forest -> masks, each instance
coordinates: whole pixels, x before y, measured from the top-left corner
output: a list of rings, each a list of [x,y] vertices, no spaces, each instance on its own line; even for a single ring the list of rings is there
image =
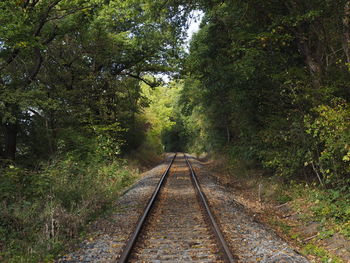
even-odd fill
[[[350,239],[350,0],[247,0],[243,1],[213,0],[1,0],[0,6],[0,262],[50,262],[75,240],[84,236],[85,225],[106,212],[126,186],[134,182],[140,167],[154,164],[163,152],[207,153],[211,156],[224,156],[230,164],[239,162],[263,170],[266,177],[279,177],[286,184],[308,182],[320,205],[314,208],[318,218],[339,226],[337,230]],[[192,36],[188,50],[185,46],[190,19],[201,19],[199,31]]]

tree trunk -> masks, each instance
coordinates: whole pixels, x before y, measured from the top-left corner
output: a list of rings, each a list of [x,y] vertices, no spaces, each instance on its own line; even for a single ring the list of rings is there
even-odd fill
[[[350,54],[349,50],[350,34],[349,22],[350,10],[350,1],[347,1],[344,8],[344,16],[342,20],[343,24],[343,47],[347,62],[348,63],[350,63]]]
[[[310,46],[308,42],[308,38],[304,37],[305,34],[303,28],[299,27],[296,32],[299,50],[304,57],[305,59],[305,63],[309,71],[312,78],[312,82],[314,87],[318,88],[322,85],[321,84],[322,66],[316,54],[320,53],[318,49],[317,52],[312,52]],[[322,48],[319,45],[318,48]]]
[[[226,128],[226,133],[227,139],[227,143],[230,143],[231,136],[229,126],[227,123]]]
[[[14,160],[15,159],[17,144],[17,143],[18,123],[13,124],[11,123],[5,126],[5,145],[4,156],[7,160],[8,159]]]
[[[53,141],[52,135],[49,123],[49,120],[47,119],[45,119],[45,125],[47,137],[48,142],[49,154],[51,157],[54,154]]]
[[[299,51],[304,57],[306,65],[310,73],[312,79],[312,83],[315,88],[319,88],[321,86],[322,66],[322,56],[324,47],[320,37],[321,32],[314,33],[318,30],[312,30],[311,26],[312,27],[320,28],[321,23],[315,21],[308,25],[306,24],[298,26],[293,30],[296,38]],[[296,14],[303,9],[303,5],[296,1],[293,0],[289,1],[285,1],[285,4],[291,14]],[[311,40],[314,38],[318,39],[312,41],[317,41],[316,50],[313,50]]]
[[[49,114],[49,124],[51,140],[51,146],[52,154],[55,154],[57,150],[57,139],[56,141],[57,135],[55,119],[55,115],[54,111],[50,111]]]

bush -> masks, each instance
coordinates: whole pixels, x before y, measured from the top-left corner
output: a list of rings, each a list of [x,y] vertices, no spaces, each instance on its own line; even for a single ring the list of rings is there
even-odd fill
[[[0,205],[0,261],[11,262],[27,262],[50,261],[74,238],[79,237],[86,224],[111,207],[123,188],[131,184],[135,178],[132,172],[128,169],[125,160],[104,161],[91,151],[86,157],[87,159],[77,162],[76,153],[70,152],[61,159],[57,159],[50,164],[43,165],[41,171],[35,172],[12,166],[0,170],[0,197],[2,201]]]
[[[313,213],[318,219],[323,220],[327,219],[328,220],[332,220],[338,223],[344,223],[349,222],[350,218],[350,204],[349,202],[350,198],[350,194],[343,194],[338,190],[331,189],[327,190],[319,190],[315,189],[309,193],[311,193],[311,200],[314,204],[312,208]]]
[[[315,108],[312,115],[308,115],[305,119],[306,131],[312,138],[314,142],[313,147],[308,153],[305,165],[313,167],[314,171],[320,175],[326,184],[335,185],[343,185],[343,191],[345,192],[349,190],[350,180],[349,173],[350,175],[350,104],[340,99],[334,99],[331,106],[325,105],[321,105]]]

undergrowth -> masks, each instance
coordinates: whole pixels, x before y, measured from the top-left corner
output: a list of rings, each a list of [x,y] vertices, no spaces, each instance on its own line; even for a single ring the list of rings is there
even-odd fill
[[[339,234],[343,235],[345,239],[350,240],[350,193],[341,188],[323,187],[316,182],[306,182],[300,179],[288,180],[279,176],[269,176],[264,170],[254,168],[251,164],[236,160],[226,161],[225,162],[226,171],[243,185],[244,189],[248,189],[258,195],[259,191],[259,184],[261,189],[260,198],[265,202],[275,204],[282,207],[286,205],[292,210],[289,214],[297,214],[301,224],[307,225],[308,222],[319,224],[317,235],[305,244],[303,240],[309,238],[291,225],[289,221],[271,217],[269,221],[271,225],[279,229],[285,235],[298,242],[303,248],[301,252],[306,255],[317,258],[318,262],[345,262],[321,246],[322,241],[331,238],[334,234]]]
[[[38,171],[33,171],[11,165],[0,171],[0,228],[0,262],[50,262],[64,249],[75,240],[80,238],[87,223],[108,210],[121,192],[123,188],[131,184],[134,180],[135,176],[123,160],[105,161],[91,157],[79,162],[69,154],[67,157],[44,166]]]
[[[330,263],[328,262],[336,263],[340,263],[344,262],[339,258],[335,256],[329,254],[329,252],[325,249],[321,247],[311,243],[308,243],[302,250],[302,252],[305,254],[314,256],[318,258],[323,263]]]
[[[278,204],[290,203],[294,209],[302,213],[302,217],[306,220],[318,222],[327,229],[333,229],[333,233],[339,232],[350,240],[350,193],[339,189],[322,187],[315,182],[311,183],[307,183],[300,180],[285,180],[278,176],[274,176],[270,177],[266,175],[261,171],[255,170],[241,162],[235,162],[227,167],[230,173],[244,181],[247,186],[257,188],[261,184],[261,198],[267,201],[272,201]]]
[[[305,220],[311,220],[316,222],[320,222],[320,224],[324,230],[319,233],[319,238],[323,239],[331,236],[337,232],[344,235],[346,238],[350,240],[350,193],[341,192],[341,191],[333,189],[323,189],[316,186],[315,184],[311,185],[300,183],[294,183],[296,182],[290,184],[288,188],[283,191],[291,196],[291,200],[294,207],[302,211],[305,204],[310,204],[309,213],[305,218]]]

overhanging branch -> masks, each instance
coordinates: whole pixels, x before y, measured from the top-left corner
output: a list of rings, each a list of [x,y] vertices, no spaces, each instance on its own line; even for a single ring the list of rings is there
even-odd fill
[[[125,74],[127,75],[134,78],[139,80],[143,82],[149,86],[153,88],[157,87],[158,85],[159,87],[159,82],[155,81],[155,82],[150,81],[138,75],[137,75],[130,73]]]

